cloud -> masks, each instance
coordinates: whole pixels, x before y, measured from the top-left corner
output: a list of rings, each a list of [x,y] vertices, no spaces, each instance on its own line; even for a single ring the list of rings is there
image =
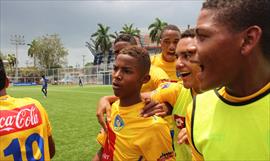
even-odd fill
[[[12,50],[15,48],[10,43],[10,34],[24,34],[26,43],[30,43],[34,39],[42,35],[58,33],[65,47],[73,50],[70,53],[69,59],[76,58],[76,55],[83,53],[84,50],[88,50],[85,46],[85,41],[89,41],[91,34],[97,30],[97,24],[101,23],[110,27],[111,34],[112,32],[121,30],[123,25],[133,23],[136,28],[144,29],[144,33],[146,33],[148,27],[154,20],[157,17],[166,22],[180,26],[181,28],[185,28],[188,24],[195,25],[196,19],[202,2],[201,0],[185,1],[163,1],[159,0],[155,1],[143,1],[139,0],[129,1],[72,1],[68,0],[52,1],[39,0],[6,1],[0,0],[0,7],[0,31],[1,35],[0,42],[0,47],[1,51]],[[74,60],[70,60],[71,65],[75,65]],[[27,47],[21,47],[22,49],[27,50]],[[22,59],[27,60],[26,56]],[[26,53],[21,55],[27,55]]]

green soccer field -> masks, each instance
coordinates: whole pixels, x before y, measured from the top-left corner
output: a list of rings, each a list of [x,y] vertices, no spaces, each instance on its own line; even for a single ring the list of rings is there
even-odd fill
[[[95,116],[96,112],[96,107],[97,101],[101,96],[113,94],[111,86],[96,86],[92,85],[82,87],[76,86],[56,86],[50,85],[48,88],[48,98],[44,98],[41,92],[41,86],[29,87],[8,87],[8,94],[14,97],[31,97],[40,101],[45,108],[49,116],[50,121],[52,125],[53,131],[53,137],[55,141],[56,147],[56,154],[53,159],[53,161],[87,161],[91,160],[93,156],[100,147],[96,141],[96,136],[99,131],[100,127]]]

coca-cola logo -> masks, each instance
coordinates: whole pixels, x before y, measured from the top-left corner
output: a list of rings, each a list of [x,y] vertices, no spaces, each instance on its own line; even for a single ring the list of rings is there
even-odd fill
[[[32,104],[25,106],[16,108],[11,110],[0,110],[0,136],[15,132],[20,131],[27,129],[30,129],[39,125],[43,122],[42,121],[39,109],[34,105],[36,104]]]

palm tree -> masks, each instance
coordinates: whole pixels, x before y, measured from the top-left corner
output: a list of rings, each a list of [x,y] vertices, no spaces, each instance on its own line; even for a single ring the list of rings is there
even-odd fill
[[[158,47],[158,44],[159,46],[160,40],[161,32],[164,27],[168,25],[167,24],[166,22],[162,22],[159,18],[155,18],[155,22],[149,25],[148,30],[150,30],[150,34],[149,35],[152,42],[156,42]]]
[[[8,54],[7,56],[7,60],[11,71],[13,71],[13,67],[14,68],[16,63],[16,59],[15,54]]]
[[[123,28],[122,26],[122,31],[119,32],[122,34],[128,34],[133,36],[138,39],[141,45],[143,45],[140,38],[140,30],[136,27],[137,28],[133,28],[133,24],[127,25],[128,24],[124,24]]]
[[[26,44],[31,47],[28,49],[28,56],[34,59],[34,67],[36,67],[36,61],[37,57],[36,53],[38,53],[37,49],[38,51],[38,42],[35,40],[34,40],[30,43],[32,44]]]
[[[112,46],[112,43],[110,39],[111,38],[115,37],[113,35],[108,33],[110,28],[110,27],[102,25],[103,24],[98,24],[98,28],[99,27],[97,31],[91,35],[91,37],[95,37],[95,49],[96,51],[100,50],[104,56],[105,59],[104,62],[107,62],[108,55],[109,51],[110,50]]]
[[[101,51],[100,50],[99,47],[96,51],[97,42],[96,44],[96,41],[93,39],[91,37],[89,42],[85,42],[86,44],[85,45],[90,51],[93,56],[94,56]]]
[[[127,25],[128,24],[124,24],[123,28],[122,26],[122,31],[119,32],[122,34],[127,34],[131,35],[135,37],[138,37],[139,39],[140,35],[140,30],[137,28],[133,28],[133,24]]]

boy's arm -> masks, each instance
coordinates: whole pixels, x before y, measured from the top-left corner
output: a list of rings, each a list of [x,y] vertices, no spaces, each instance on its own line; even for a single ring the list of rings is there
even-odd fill
[[[166,116],[171,115],[173,108],[170,104],[166,102],[162,103],[159,103],[153,100],[149,99],[150,100],[145,101],[145,105],[141,112],[141,114],[143,117],[147,117],[155,115],[163,117]]]
[[[55,153],[55,145],[52,135],[48,137],[49,149],[50,158],[52,159],[54,157]]]
[[[98,121],[105,131],[107,131],[106,123],[105,122],[104,118],[104,114],[106,114],[106,118],[109,122],[110,121],[111,105],[114,102],[119,98],[113,95],[111,96],[105,96],[101,97],[97,105],[96,115],[98,120]]]
[[[101,147],[93,158],[92,161],[101,161],[102,160],[101,156],[102,157],[103,148]]]

